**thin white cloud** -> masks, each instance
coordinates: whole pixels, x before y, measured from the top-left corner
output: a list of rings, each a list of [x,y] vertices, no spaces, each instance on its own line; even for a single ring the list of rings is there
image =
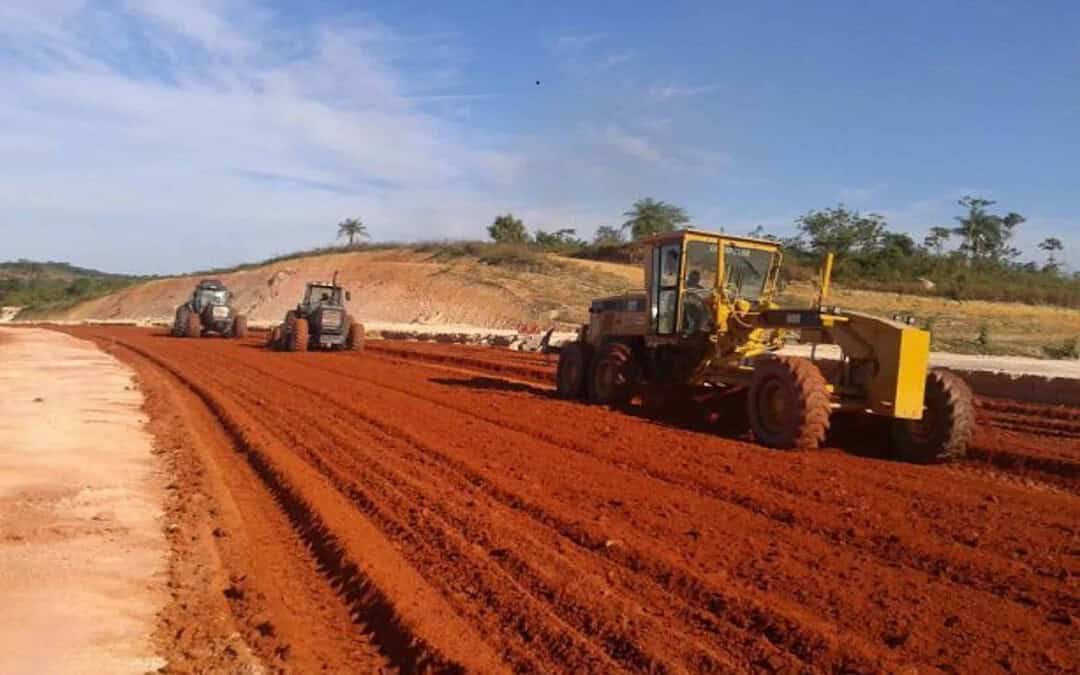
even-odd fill
[[[663,102],[678,98],[692,97],[707,94],[720,90],[720,85],[713,84],[701,85],[689,85],[673,83],[653,85],[649,90],[649,95],[654,101]]]
[[[549,44],[549,49],[554,56],[561,60],[565,69],[580,75],[591,75],[605,72],[631,62],[635,57],[635,52],[629,49],[611,50],[601,50],[601,43],[608,38],[605,34],[594,33],[590,34],[570,34],[557,37]]]
[[[650,162],[657,162],[662,159],[662,155],[646,137],[632,133],[615,124],[609,124],[603,132],[603,137],[604,142],[623,153],[632,157]]]
[[[303,247],[332,239],[331,225],[347,214],[362,216],[379,239],[397,239],[479,235],[489,215],[503,207],[493,195],[517,179],[522,161],[472,129],[458,128],[453,115],[425,102],[476,100],[487,96],[430,88],[448,76],[430,73],[455,64],[413,56],[407,72],[398,66],[399,46],[411,39],[364,18],[296,28],[270,27],[263,19],[247,22],[226,11],[238,6],[206,2],[196,5],[139,4],[136,11],[112,9],[103,17],[115,31],[112,45],[132,44],[164,56],[158,72],[132,72],[131,62],[144,53],[102,54],[99,36],[85,30],[86,8],[77,3],[55,12],[33,6],[4,5],[0,17],[9,20],[0,30],[10,49],[0,64],[0,144],[6,159],[0,167],[0,208],[5,214],[5,241],[31,256],[77,258],[97,254],[101,265],[131,271],[182,271],[202,249],[200,264]],[[33,232],[44,222],[71,222],[70,233],[47,239]],[[283,36],[306,46],[281,53]],[[65,56],[41,59],[39,53]]]
[[[562,54],[577,52],[605,38],[605,34],[599,33],[590,33],[588,34],[567,34],[556,37],[551,44],[551,48],[555,53]]]
[[[627,63],[633,60],[634,56],[633,52],[629,50],[614,52],[602,56],[593,66],[594,69],[602,72]]]
[[[129,12],[140,15],[168,32],[199,44],[210,53],[239,54],[254,52],[258,45],[225,18],[224,13],[228,7],[228,3],[211,0],[186,0],[179,2],[172,0],[128,0],[125,4]],[[256,10],[254,6],[245,4],[235,8],[236,3],[232,3],[235,9],[250,18]]]

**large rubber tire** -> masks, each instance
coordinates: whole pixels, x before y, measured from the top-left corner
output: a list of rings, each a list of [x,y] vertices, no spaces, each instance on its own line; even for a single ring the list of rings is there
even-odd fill
[[[589,377],[591,350],[590,346],[585,343],[574,341],[561,346],[556,375],[556,390],[560,397],[570,399],[583,399],[586,392],[586,385]]]
[[[186,325],[188,309],[185,304],[177,308],[174,319],[174,322],[170,330],[170,334],[174,337],[184,337],[186,330]]]
[[[308,350],[309,336],[309,331],[308,320],[301,318],[296,318],[293,324],[292,329],[289,335],[289,350],[295,352],[305,352]]]
[[[640,383],[640,368],[629,346],[619,343],[608,343],[600,349],[590,371],[589,384],[589,397],[591,401],[603,405],[626,405],[638,391]]]
[[[268,335],[266,347],[273,350],[277,350],[281,348],[281,341],[282,327],[280,325],[272,327]]]
[[[892,442],[894,451],[899,459],[916,463],[932,463],[962,459],[965,455],[974,431],[976,417],[973,394],[969,386],[959,376],[944,370],[933,370],[928,373],[926,384],[924,415],[922,420],[892,420]]]
[[[189,310],[185,319],[184,334],[186,337],[195,338],[201,337],[202,333],[202,327],[201,320],[198,314]]]
[[[247,335],[247,319],[245,315],[239,315],[239,314],[234,317],[234,321],[232,331],[232,337],[239,339],[244,339]]]
[[[346,337],[345,348],[350,351],[364,351],[365,330],[363,324],[349,319],[349,325]]]
[[[751,430],[757,442],[770,447],[785,449],[816,449],[823,443],[830,425],[831,400],[826,379],[816,365],[806,359],[786,357],[767,357],[756,362],[748,396],[748,411]]]

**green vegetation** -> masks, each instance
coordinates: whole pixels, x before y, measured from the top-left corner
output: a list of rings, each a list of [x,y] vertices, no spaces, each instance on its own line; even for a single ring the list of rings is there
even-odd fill
[[[505,244],[524,244],[530,241],[529,235],[522,220],[516,218],[511,214],[499,215],[488,228],[489,235],[494,242]]]
[[[759,227],[749,234],[782,242],[785,252],[784,283],[813,282],[825,253],[836,253],[835,281],[848,288],[942,297],[959,301],[980,300],[1080,308],[1080,275],[1064,275],[1059,259],[1063,246],[1059,238],[1046,238],[1038,247],[1048,255],[1044,264],[1018,261],[1020,252],[1012,246],[1013,234],[1026,221],[1019,213],[996,214],[990,211],[995,202],[967,195],[957,202],[964,212],[955,218],[955,226],[934,226],[920,244],[907,234],[890,230],[885,217],[874,213],[865,214],[840,206],[807,212],[796,220],[797,236],[782,240]],[[578,238],[573,227],[549,232],[539,230],[531,237],[524,223],[510,214],[499,216],[487,230],[496,243],[552,252],[573,257],[633,264],[641,262],[640,239],[687,225],[688,218],[683,208],[647,197],[634,203],[621,227],[601,226],[591,243]],[[623,237],[629,230],[630,242]]]
[[[677,206],[649,198],[644,198],[635,202],[630,210],[622,214],[629,219],[622,224],[623,230],[629,230],[633,239],[638,240],[664,232],[668,232],[678,229],[689,222],[689,218],[683,209]]]
[[[369,239],[370,235],[365,224],[360,219],[348,218],[338,223],[338,238],[344,237],[348,237],[348,244],[350,247],[354,246],[356,238]]]
[[[21,306],[29,313],[69,307],[84,301],[105,295],[147,279],[139,276],[109,274],[95,270],[75,266],[62,262],[38,262],[21,260],[0,263],[0,306]]]
[[[437,261],[447,261],[460,258],[473,257],[483,264],[504,267],[514,270],[532,272],[541,272],[555,269],[558,264],[533,246],[517,242],[506,243],[502,242],[449,241],[445,242],[430,242],[413,245],[401,245],[403,247],[431,254],[431,259]]]
[[[1080,359],[1080,337],[1073,336],[1064,340],[1059,346],[1047,346],[1043,347],[1044,354],[1051,359]]]
[[[997,216],[988,210],[995,202],[974,197],[965,197],[957,202],[966,211],[956,218],[956,227],[935,226],[920,245],[907,234],[889,231],[885,219],[877,214],[864,215],[841,206],[807,213],[796,221],[798,236],[783,241],[790,266],[788,274],[799,280],[812,278],[811,273],[827,251],[838,254],[833,276],[838,283],[854,288],[922,295],[939,295],[955,300],[980,300],[1055,305],[1080,309],[1080,278],[1063,274],[1055,255],[1063,249],[1060,239],[1046,239],[1040,247],[1049,254],[1046,264],[1018,261],[1020,252],[1011,245],[1013,234],[1025,219],[1015,212]],[[945,247],[951,238],[960,240],[953,251]]]

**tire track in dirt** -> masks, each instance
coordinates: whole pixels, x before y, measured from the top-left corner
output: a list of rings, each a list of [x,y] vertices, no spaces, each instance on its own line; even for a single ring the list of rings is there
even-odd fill
[[[409,432],[398,427],[398,429],[393,429],[394,432],[400,434],[406,434]],[[330,364],[335,357],[329,356],[325,362]],[[309,362],[304,365],[305,368],[310,367]],[[314,358],[318,358],[317,356],[313,356]]]
[[[241,453],[314,558],[316,568],[327,584],[345,604],[359,628],[354,632],[360,635],[370,633],[376,646],[394,668],[406,672],[464,672],[466,663],[481,670],[498,670],[475,641],[445,640],[442,645],[454,647],[448,651],[465,655],[470,648],[478,653],[456,662],[418,636],[397,611],[397,606],[349,556],[347,546],[325,521],[303,492],[294,486],[302,472],[296,462],[285,462],[292,470],[280,467],[273,454],[265,449],[273,442],[262,430],[262,423],[251,419],[246,412],[220,397],[205,382],[214,380],[197,360],[179,365],[129,341],[120,341],[123,345],[182,381],[198,396],[229,435],[235,450]],[[356,665],[346,667],[348,654],[342,653],[333,669],[355,670]],[[234,601],[243,599],[242,589],[231,589]],[[200,383],[192,376],[198,372],[207,379]],[[382,667],[369,664],[361,670],[377,670]],[[366,544],[372,544],[370,538],[362,537]],[[294,639],[304,640],[302,635],[294,635]]]
[[[244,669],[249,648],[259,656],[262,666],[275,671],[335,669],[372,670],[387,669],[389,664],[360,632],[349,629],[349,613],[333,609],[331,588],[323,588],[303,543],[293,537],[288,522],[274,516],[269,496],[261,492],[218,420],[184,380],[136,348],[112,341],[103,348],[135,366],[147,396],[152,428],[160,448],[171,452],[178,469],[175,483],[170,485],[170,517],[178,523],[169,528],[173,549],[170,583],[174,603],[163,613],[158,638],[169,658],[170,667],[182,671],[219,671]],[[317,639],[296,640],[300,629],[293,612],[302,609],[304,629],[316,631]],[[251,556],[255,541],[275,541],[272,555]],[[279,564],[283,558],[300,562],[286,570]]]
[[[1009,669],[1064,673],[1077,667],[1078,508],[1075,495],[1023,489],[955,468],[906,466],[830,452],[791,455],[603,409],[555,400],[523,385],[470,379],[398,356],[367,354],[270,354],[236,342],[168,340],[133,330],[102,329],[99,335],[135,344],[202,387],[243,440],[245,463],[253,452],[274,474],[251,479],[260,486],[282,483],[324,524],[316,539],[336,541],[403,622],[403,634],[437,652],[448,640],[400,581],[384,574],[389,559],[368,548],[391,547],[426,589],[460,622],[468,645],[491,644],[505,665],[521,670],[570,671],[654,670],[881,671],[916,665],[982,672]],[[449,367],[483,370],[483,364],[447,361]]]
[[[472,557],[467,541],[451,528],[401,515],[427,506],[421,489],[406,490],[411,478],[400,474],[383,474],[383,482],[366,481],[363,489],[358,482],[347,480],[335,466],[341,460],[325,450],[339,443],[358,449],[357,438],[334,433],[332,429],[333,413],[328,411],[320,419],[295,410],[269,409],[276,414],[259,419],[265,429],[289,440],[292,447],[355,502],[359,509],[376,521],[383,533],[401,542],[412,562],[421,570],[439,566],[442,577],[433,577],[434,584],[451,578],[455,582],[445,589],[449,592],[462,587],[506,590],[510,586],[509,599],[485,598],[487,610],[500,615],[499,627],[521,633],[523,641],[544,644],[548,656],[591,672],[602,672],[613,667],[612,663],[597,654],[588,641],[565,630],[559,620],[554,628],[541,625],[535,630],[526,626],[528,614],[544,614],[547,610],[537,606],[536,595],[553,595],[552,591],[542,588],[536,593],[538,582],[529,578],[525,584],[501,574],[492,574],[493,564],[485,557]],[[285,413],[296,419],[326,426],[325,439],[331,443],[320,453],[311,442],[295,434],[286,426],[274,424],[273,420]],[[625,638],[611,636],[616,648],[608,651],[625,654],[629,664],[640,669],[653,664]],[[539,670],[540,666],[513,647],[503,653],[520,669]],[[380,473],[378,460],[355,467],[356,475],[366,477],[373,472]],[[217,386],[237,397],[244,397],[245,386],[232,387],[219,382]],[[252,407],[260,407],[259,398],[250,399]],[[480,592],[473,589],[469,594],[475,598]],[[308,395],[317,395],[317,390],[307,390]]]
[[[769,500],[756,499],[742,491],[678,475],[663,468],[628,460],[611,462],[593,451],[589,445],[571,437],[560,437],[557,433],[523,424],[518,424],[437,398],[424,396],[415,389],[405,389],[355,373],[342,373],[372,385],[391,389],[455,411],[461,414],[474,416],[512,431],[523,433],[573,452],[589,455],[611,463],[616,468],[631,467],[661,481],[738,506],[752,513],[765,516],[779,523],[797,526],[817,534],[831,543],[861,549],[888,564],[901,564],[911,569],[936,577],[948,572],[954,581],[999,597],[1004,596],[1022,604],[1030,601],[1032,589],[1015,587],[1012,581],[1015,566],[1024,562],[1005,557],[1006,565],[985,570],[985,556],[967,560],[957,568],[955,554],[951,557],[930,551],[918,544],[930,533],[925,530],[904,538],[895,533],[903,530],[901,522],[893,523],[893,533],[883,537],[875,533],[863,534],[848,526],[832,526],[826,521],[815,516],[828,511],[834,518],[841,513],[820,492],[814,497],[779,480],[770,481],[770,487],[801,499],[810,499],[817,503],[814,510],[800,509],[794,500],[774,504],[777,495],[772,495]],[[1041,588],[1042,592],[1058,604],[1070,605],[1076,599],[1055,593],[1053,589]],[[956,533],[952,532],[941,538],[950,544],[956,543]],[[338,372],[329,364],[319,366],[330,372]],[[1016,548],[1010,544],[1004,554],[1012,553]]]
[[[1075,422],[1080,416],[1080,410],[1056,406],[1044,406],[980,397],[978,403],[981,429],[969,451],[969,462],[991,464],[1002,470],[1047,481],[1080,492],[1080,424]],[[419,343],[403,343],[390,346],[377,345],[370,350],[375,354],[404,363],[411,361],[434,365],[454,366],[461,371],[517,378],[545,386],[552,385],[555,371],[551,355],[505,351],[506,357],[483,354],[483,348]],[[1020,452],[1007,447],[1007,435],[989,433],[989,428],[1019,432],[1026,437],[1051,436],[1061,440],[1051,443],[1026,443]],[[498,355],[498,350],[488,350]]]
[[[582,601],[567,602],[566,595],[575,593],[552,588],[550,579],[538,580],[539,573],[532,570],[525,555],[516,555],[502,544],[488,543],[491,538],[482,529],[470,528],[469,523],[439,502],[428,499],[425,494],[434,488],[430,484],[409,493],[411,502],[439,512],[446,520],[465,533],[470,542],[483,546],[515,579],[524,580],[535,595],[546,598],[558,597],[557,612],[584,632],[596,634],[612,657],[638,669],[664,670],[662,660],[646,655],[659,648],[669,659],[690,658],[696,670],[714,670],[716,663],[731,663],[730,658],[719,658],[705,648],[691,648],[684,642],[673,655],[665,639],[643,650],[634,645],[637,638],[630,638],[613,627],[617,620],[605,624],[597,618],[595,605],[589,612]],[[455,489],[443,490],[443,500],[454,501],[455,494],[469,494],[465,503],[486,497],[492,509],[513,502],[513,509],[520,509],[517,498],[501,494],[493,499],[491,486],[485,485],[483,479],[455,465],[436,450],[412,443],[412,449],[402,446],[402,454],[414,453],[418,466],[431,465],[433,458],[439,457],[444,471],[443,479],[453,485]],[[698,637],[706,641],[726,632],[700,610],[682,606],[679,611],[692,617],[692,623],[708,625],[711,634],[699,633]],[[580,564],[585,568],[599,564],[611,567],[596,551],[608,548],[595,541],[588,541],[576,556],[580,560],[590,560],[590,564]],[[367,420],[372,429],[380,429],[387,443],[400,445],[401,431]],[[381,462],[374,456],[365,456],[364,461],[354,466],[354,475],[363,475]],[[530,526],[526,519],[518,518],[515,524],[520,530],[505,538],[520,543],[524,530]],[[776,649],[761,649],[760,643],[755,651],[764,651],[760,658],[777,663],[783,658]],[[648,638],[661,636],[661,626],[655,626],[656,630],[638,630],[638,634]],[[385,476],[399,487],[408,480],[399,473]],[[667,592],[657,587],[654,592],[655,602],[670,602],[670,598],[662,597]],[[746,653],[746,644],[733,657],[742,660]],[[552,518],[548,517],[532,524],[549,525]],[[597,594],[611,595],[610,589],[602,587]],[[740,642],[755,642],[743,634]],[[687,633],[695,633],[694,626],[687,624]],[[635,586],[633,592],[640,595],[643,589]],[[531,553],[542,556],[545,552],[539,549]],[[564,530],[570,527],[563,523],[556,526]],[[609,571],[606,577],[610,583],[613,574]],[[742,662],[742,668],[748,667],[751,662]],[[349,419],[356,425],[355,415]]]

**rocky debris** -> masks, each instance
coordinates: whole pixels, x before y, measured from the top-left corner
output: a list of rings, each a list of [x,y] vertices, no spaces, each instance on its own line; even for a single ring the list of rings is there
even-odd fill
[[[555,333],[553,329],[538,333],[502,332],[494,333],[453,331],[441,332],[428,330],[388,329],[368,328],[367,334],[369,338],[377,339],[431,342],[447,344],[478,345],[507,348],[511,350],[535,352],[554,347],[575,336],[571,333]]]

